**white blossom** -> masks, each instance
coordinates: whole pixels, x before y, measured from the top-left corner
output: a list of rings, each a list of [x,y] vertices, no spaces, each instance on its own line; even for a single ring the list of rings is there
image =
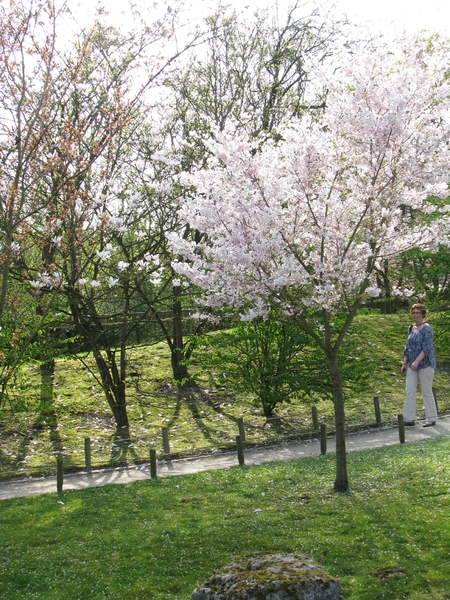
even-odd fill
[[[377,297],[380,295],[381,291],[378,287],[374,286],[369,286],[371,287],[366,288],[366,292],[369,296],[373,297]]]
[[[136,260],[135,264],[138,268],[139,270],[143,270],[147,267],[147,263],[145,260],[141,259],[137,261]]]
[[[450,170],[449,117],[450,95],[445,48],[417,38],[402,41],[395,47],[382,46],[350,55],[340,66],[339,77],[318,67],[314,75],[327,92],[327,109],[319,120],[303,116],[301,120],[292,119],[279,133],[281,141],[276,144],[265,141],[256,154],[252,152],[258,141],[215,128],[213,138],[206,141],[211,156],[208,167],[180,175],[181,183],[197,191],[195,196],[179,200],[179,217],[193,229],[203,232],[208,243],[184,239],[182,233],[170,233],[168,239],[173,251],[183,259],[173,261],[173,268],[180,278],[191,281],[205,292],[201,303],[207,307],[229,306],[241,310],[243,319],[263,316],[269,303],[280,297],[289,312],[324,310],[331,314],[353,302],[360,302],[362,289],[375,298],[380,292],[373,282],[375,267],[413,247],[432,248],[448,239],[449,216],[445,212],[437,219],[418,224],[407,215],[428,212],[427,197],[429,193],[448,196],[448,174]]]
[[[106,260],[110,259],[111,255],[111,251],[109,250],[105,250],[101,251],[97,251],[97,253],[98,257],[102,260]]]
[[[109,224],[114,228],[118,229],[119,228],[123,225],[123,219],[119,217],[111,217],[109,220]]]

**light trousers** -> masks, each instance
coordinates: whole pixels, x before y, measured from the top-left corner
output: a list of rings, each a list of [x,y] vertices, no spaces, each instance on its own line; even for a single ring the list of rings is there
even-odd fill
[[[406,420],[415,420],[416,416],[416,397],[418,382],[420,386],[424,404],[426,417],[428,421],[435,421],[437,418],[437,408],[432,389],[434,373],[434,368],[431,366],[414,371],[408,366],[406,378],[406,397],[403,409],[403,415]]]

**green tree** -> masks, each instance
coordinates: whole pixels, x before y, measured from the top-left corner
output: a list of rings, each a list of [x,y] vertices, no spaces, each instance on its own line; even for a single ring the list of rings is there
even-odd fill
[[[290,402],[293,395],[303,388],[305,367],[305,356],[303,352],[307,339],[300,334],[295,324],[277,316],[273,313],[265,320],[256,320],[249,322],[241,322],[233,329],[220,332],[202,339],[202,344],[207,340],[211,354],[209,364],[202,365],[215,373],[219,384],[235,391],[252,395],[266,417],[271,417],[279,404]]]
[[[177,231],[182,227],[184,239],[199,243],[202,237],[201,233],[179,222],[177,208],[181,196],[189,197],[190,191],[173,183],[180,170],[189,171],[205,161],[209,154],[205,142],[214,135],[212,124],[221,130],[228,126],[243,128],[252,136],[264,131],[268,137],[276,137],[276,128],[283,121],[313,108],[304,101],[308,78],[304,64],[306,56],[314,55],[318,61],[324,60],[331,52],[330,48],[337,34],[338,24],[331,24],[316,11],[306,16],[301,16],[301,6],[297,3],[285,13],[269,10],[241,15],[227,7],[220,7],[204,20],[207,39],[198,52],[193,48],[184,67],[165,78],[166,98],[158,113],[158,135],[150,127],[144,133],[140,144],[139,159],[131,168],[153,206],[155,196],[151,187],[164,185],[168,196],[172,202],[172,215],[166,214],[166,223],[171,222],[169,231]],[[192,298],[199,292],[194,288],[172,287],[172,297],[167,286],[162,290],[153,290],[158,296],[141,293],[143,301],[151,304],[156,318],[158,304],[172,310],[173,318],[171,328],[160,319],[161,330],[171,350],[174,378],[180,381],[190,380],[187,366],[194,347],[184,334],[186,309],[192,307]],[[175,258],[167,247],[163,260],[168,267],[165,272],[167,282],[172,276],[170,263]],[[167,106],[171,106],[170,118],[167,118]],[[204,328],[204,322],[199,324],[199,329]]]
[[[46,170],[46,140],[53,125],[54,112],[65,92],[64,86],[56,82],[59,62],[56,40],[56,30],[66,9],[64,2],[58,11],[51,2],[40,3],[11,0],[0,5],[0,261],[0,402],[1,406],[10,379],[29,351],[30,344],[35,344],[37,335],[54,319],[49,312],[54,300],[54,293],[48,294],[44,303],[42,299],[36,304],[36,287],[32,289],[28,281],[34,278],[24,265],[23,257],[30,252],[36,256],[36,241],[31,235],[33,224],[48,208],[49,198],[40,194],[39,189]]]
[[[137,31],[122,32],[96,21],[90,30],[76,33],[58,53],[58,60],[52,67],[52,82],[42,110],[52,115],[47,127],[40,135],[34,186],[27,191],[38,208],[44,206],[46,210],[35,210],[27,222],[27,248],[22,247],[14,258],[15,277],[35,295],[40,316],[50,315],[49,297],[64,298],[66,313],[73,319],[78,335],[93,353],[96,365],[95,374],[101,384],[118,427],[128,427],[126,404],[126,347],[138,323],[135,313],[149,314],[149,308],[140,311],[133,274],[139,272],[143,254],[151,257],[144,264],[147,277],[161,268],[154,259],[160,239],[146,236],[146,248],[128,227],[132,225],[138,232],[137,221],[143,231],[148,224],[153,233],[156,227],[154,215],[142,214],[133,208],[132,197],[124,187],[123,171],[131,153],[136,132],[148,115],[147,95],[165,69],[169,68],[182,51],[178,47],[161,54],[161,48],[172,36],[171,26],[156,22]],[[171,12],[171,24],[175,15]]]
[[[215,377],[216,384],[238,393],[244,393],[254,396],[256,404],[261,406],[266,417],[272,417],[277,406],[295,400],[308,403],[317,395],[333,399],[333,389],[329,378],[326,359],[313,337],[306,335],[294,320],[272,310],[266,319],[257,319],[250,321],[241,321],[232,328],[199,338],[196,343],[208,347],[202,368]],[[364,330],[354,324],[343,344],[342,352],[339,357],[339,368],[342,375],[344,395],[353,394],[356,387],[360,392],[371,384],[376,365],[368,356],[363,362],[359,360],[361,347],[364,342]],[[340,313],[335,316],[333,327],[337,330],[344,324],[344,314]]]

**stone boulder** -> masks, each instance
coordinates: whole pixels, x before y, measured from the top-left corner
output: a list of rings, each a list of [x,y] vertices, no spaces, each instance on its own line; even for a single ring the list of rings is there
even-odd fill
[[[295,554],[265,553],[254,553],[232,563],[228,565],[220,571],[216,571],[208,580],[196,588],[192,594],[192,600],[338,600],[341,593],[341,588],[339,580],[332,577],[316,563],[306,556]]]

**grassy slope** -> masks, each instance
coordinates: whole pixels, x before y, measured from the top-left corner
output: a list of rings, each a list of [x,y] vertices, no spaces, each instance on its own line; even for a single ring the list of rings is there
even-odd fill
[[[435,440],[349,454],[351,493],[340,495],[333,494],[331,483],[334,477],[334,457],[326,456],[253,467],[240,467],[190,476],[152,480],[121,486],[113,486],[2,501],[0,507],[0,598],[11,600],[93,600],[103,598],[126,600],[188,600],[196,584],[237,556],[256,551],[298,552],[311,556],[333,575],[340,578],[345,598],[356,600],[444,600],[450,598],[450,581],[448,574],[450,539],[449,509],[450,438]]]
[[[86,374],[80,363],[73,360],[58,360],[55,376],[48,386],[41,386],[38,366],[29,366],[24,371],[18,386],[15,410],[7,409],[0,422],[0,475],[6,478],[16,474],[30,474],[42,472],[42,465],[55,466],[54,454],[63,449],[66,467],[84,465],[84,437],[90,437],[93,443],[92,457],[94,466],[131,462],[148,461],[150,446],[162,450],[162,427],[169,428],[171,449],[175,453],[209,452],[232,445],[238,432],[237,419],[243,416],[246,428],[247,440],[251,443],[263,443],[288,437],[309,436],[312,428],[311,405],[317,405],[320,421],[328,423],[329,431],[333,428],[332,402],[316,396],[305,403],[295,402],[279,406],[276,419],[268,422],[248,397],[238,396],[225,389],[216,389],[213,377],[199,379],[200,387],[181,390],[172,385],[168,352],[164,343],[153,346],[141,346],[130,351],[130,371],[128,397],[132,440],[120,440],[98,382]],[[364,326],[356,359],[363,361],[368,356],[375,358],[377,366],[370,388],[351,395],[346,402],[347,428],[351,430],[374,425],[373,395],[379,396],[383,423],[394,422],[402,407],[404,392],[404,378],[399,371],[409,315],[359,315],[356,324]],[[450,376],[444,369],[436,374],[435,382],[441,413],[450,410]],[[449,360],[441,350],[439,357],[441,362]]]

